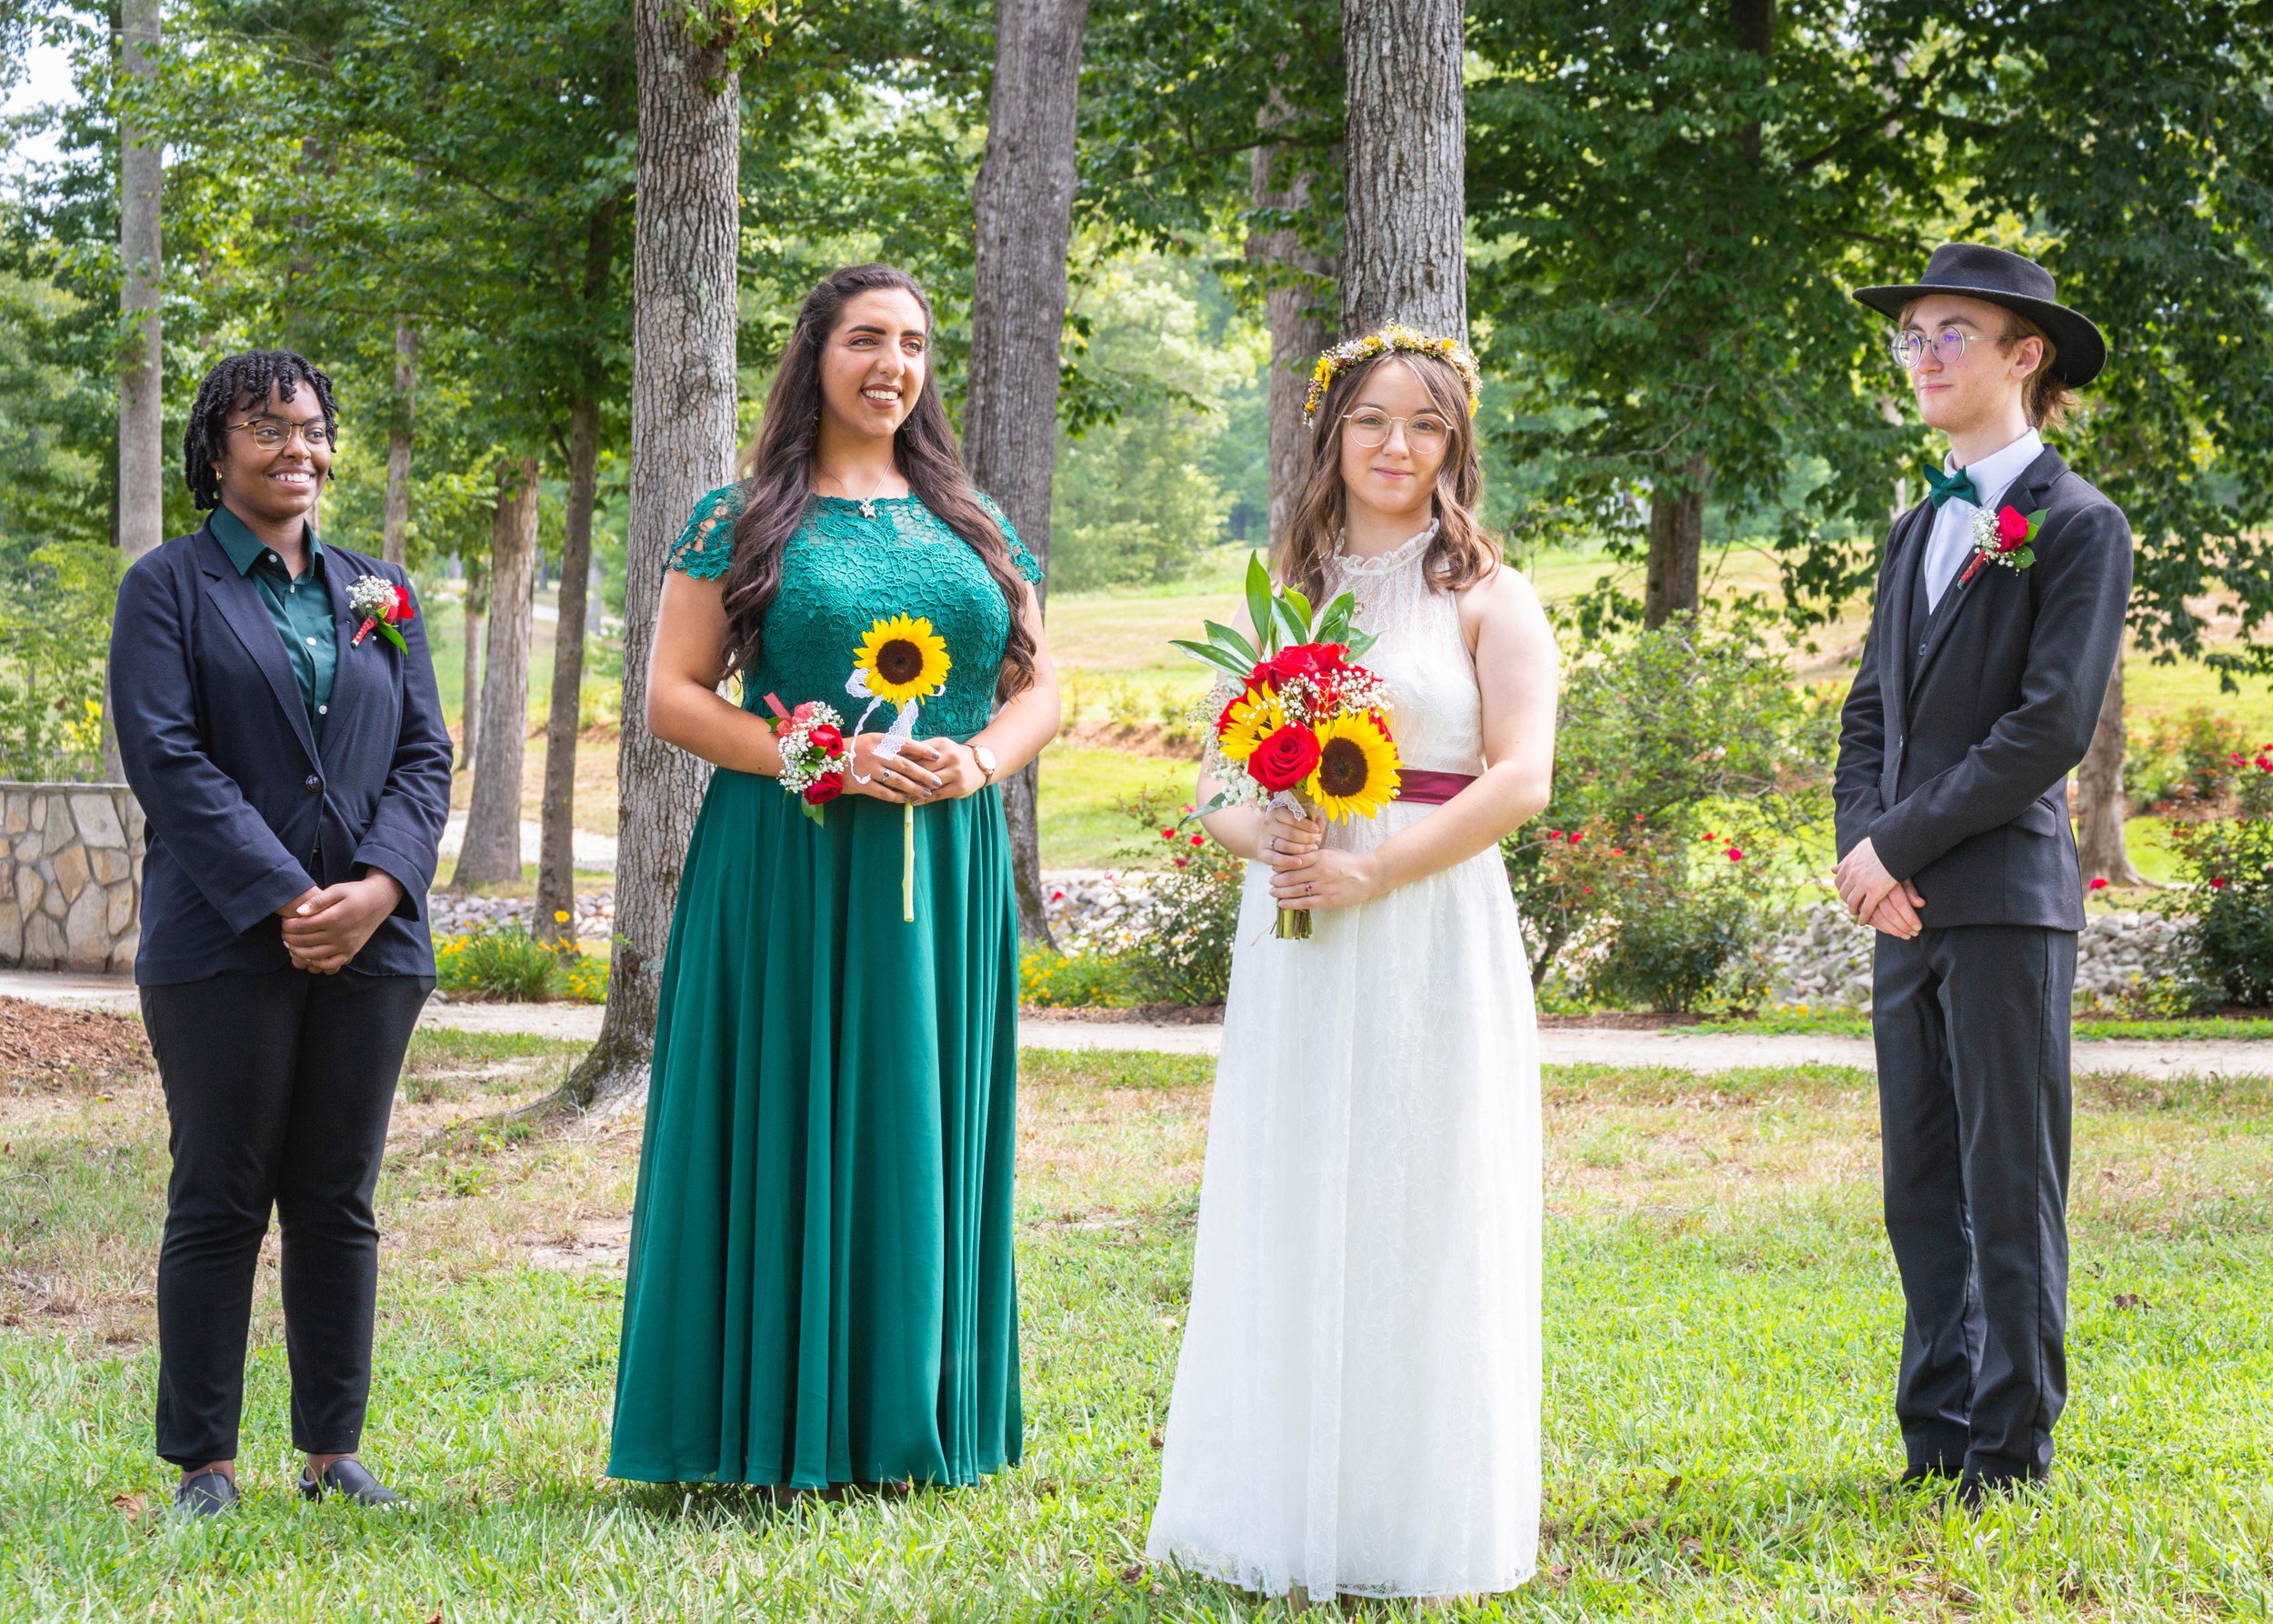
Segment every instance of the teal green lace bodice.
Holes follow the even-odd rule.
[[[872,518],[853,500],[816,496],[785,551],[780,586],[764,622],[759,659],[743,677],[743,706],[763,713],[765,694],[776,694],[786,707],[808,700],[826,701],[853,724],[866,705],[845,689],[862,638],[876,620],[900,614],[926,619],[946,644],[951,667],[943,694],[923,702],[916,736],[967,738],[987,725],[1010,624],[1008,604],[975,550],[916,496],[876,500]],[[699,502],[668,559],[668,566],[706,580],[723,576],[732,558],[733,521],[740,510],[741,486],[716,489]],[[988,500],[987,510],[1005,531],[1016,565],[1028,580],[1039,580],[1041,571],[1000,511]],[[872,731],[887,726],[895,711],[885,705],[868,723]]]

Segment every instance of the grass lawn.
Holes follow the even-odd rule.
[[[1148,1055],[1025,1057],[1018,1215],[1027,1438],[1025,1463],[976,1489],[775,1506],[750,1495],[613,1485],[603,1475],[637,1123],[528,1125],[500,1113],[544,1088],[574,1050],[531,1039],[430,1034],[416,1045],[380,1199],[386,1242],[370,1457],[421,1499],[416,1515],[377,1519],[293,1499],[273,1248],[259,1285],[240,1513],[224,1525],[185,1529],[157,1516],[171,1474],[148,1455],[155,1352],[149,1291],[165,1168],[163,1109],[146,1079],[0,1093],[0,1618],[1237,1620],[1287,1616],[1219,1587],[1144,1567],[1140,1557],[1187,1285],[1209,1079],[1207,1061]],[[2273,1224],[2261,1195],[2273,1171],[2267,1083],[2091,1084],[2078,1108],[2071,1398],[2055,1487],[1972,1521],[1889,1487],[1900,1459],[1887,1402],[1901,1306],[1878,1223],[1875,1100],[1864,1077],[1829,1069],[1693,1077],[1587,1069],[1548,1078],[1547,1389],[1541,1578],[1517,1596],[1430,1614],[1465,1619],[2188,1619],[2264,1616],[2273,1599]],[[1417,1618],[1419,1609],[1372,1605],[1362,1617]]]
[[[1062,744],[1049,748],[1041,763],[1038,837],[1044,867],[1121,867],[1131,862],[1124,848],[1135,847],[1149,855],[1144,830],[1118,807],[1148,790],[1165,798],[1174,811],[1190,801],[1197,772],[1193,765],[1129,751]]]

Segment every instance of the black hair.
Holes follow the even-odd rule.
[[[190,415],[184,439],[185,479],[197,510],[217,508],[220,501],[219,480],[214,465],[220,460],[228,418],[246,397],[265,405],[273,390],[289,402],[304,385],[314,392],[322,413],[326,434],[335,447],[337,442],[337,413],[331,381],[325,373],[295,352],[280,350],[257,350],[229,356],[214,366],[201,381]]]

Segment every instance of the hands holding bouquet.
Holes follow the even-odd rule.
[[[1380,678],[1355,661],[1376,639],[1354,630],[1355,598],[1343,593],[1314,619],[1308,598],[1292,587],[1274,587],[1259,556],[1251,557],[1246,586],[1254,643],[1231,627],[1207,621],[1205,641],[1177,639],[1177,646],[1225,674],[1233,687],[1216,720],[1207,768],[1224,787],[1197,816],[1237,805],[1253,805],[1266,811],[1264,857],[1277,871],[1272,890],[1281,904],[1275,934],[1286,940],[1311,935],[1310,908],[1361,901],[1368,893],[1361,858],[1321,849],[1324,822],[1374,816],[1397,793],[1398,756],[1386,717],[1388,694]]]

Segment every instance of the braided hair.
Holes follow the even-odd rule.
[[[229,356],[214,366],[201,382],[188,420],[184,440],[185,478],[197,510],[217,508],[220,501],[219,479],[214,465],[220,459],[228,420],[248,396],[264,407],[273,390],[289,402],[303,386],[312,389],[321,411],[327,436],[336,446],[336,406],[329,376],[298,354],[282,350],[257,350]]]

